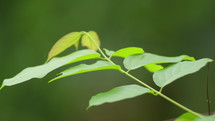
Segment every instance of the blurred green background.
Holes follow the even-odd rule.
[[[215,0],[123,0],[30,0],[0,0],[0,60],[1,64],[0,69],[0,80],[12,77],[26,67],[42,64],[47,59],[47,54],[51,47],[59,38],[68,33],[74,31],[82,31],[95,30],[99,35],[102,42],[102,47],[114,50],[126,47],[133,46],[142,47],[145,51],[168,56],[175,56],[183,54],[187,54],[199,58],[207,57],[215,59],[215,13]],[[46,83],[67,66],[58,70],[53,72],[43,79],[34,79],[25,83],[6,88],[0,92],[0,120],[3,121],[159,121],[174,118],[185,112],[163,99],[149,94],[132,99],[110,104],[105,104],[86,111],[86,107],[91,96],[99,92],[108,90],[116,86],[129,84],[135,82],[129,78],[115,71],[109,70],[110,71],[93,72],[84,74],[76,75],[62,79],[50,84]],[[198,112],[203,113],[207,112],[205,83],[206,77],[206,67],[197,73],[182,78],[163,89],[165,94],[188,107]],[[210,75],[210,95],[212,99],[212,109],[215,110],[215,64],[211,64]],[[155,86],[152,81],[152,75],[141,68],[131,73],[147,83]],[[123,59],[114,60],[119,62]]]

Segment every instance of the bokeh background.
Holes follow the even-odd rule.
[[[47,59],[47,54],[51,47],[59,38],[68,33],[74,31],[82,31],[95,30],[99,35],[102,42],[102,47],[114,50],[126,47],[133,46],[142,47],[145,51],[162,55],[171,56],[186,54],[199,58],[207,57],[215,59],[215,13],[215,0],[123,0],[30,0],[0,0],[0,81],[6,78],[12,77],[26,67],[42,64]],[[116,86],[130,84],[135,82],[129,78],[115,71],[110,70],[106,71],[86,73],[65,78],[50,84],[46,83],[67,66],[53,72],[43,79],[34,79],[25,83],[3,89],[0,93],[0,120],[3,121],[159,121],[174,118],[184,113],[184,111],[163,99],[149,94],[115,103],[107,104],[93,108],[87,111],[85,110],[88,104],[90,97],[100,92],[108,90]],[[205,82],[207,69],[205,68],[197,73],[182,78],[163,89],[165,94],[188,107],[198,112],[203,113],[207,113],[206,96],[206,86]],[[215,100],[215,64],[211,64],[210,69],[210,94],[212,102],[212,109],[214,112]],[[144,67],[130,73],[157,88],[152,81],[152,75],[144,70]],[[118,63],[123,59],[115,59]],[[74,51],[69,49],[68,52]]]

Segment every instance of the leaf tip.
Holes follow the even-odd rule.
[[[86,109],[87,112],[92,106],[89,105]]]
[[[56,80],[56,78],[53,79],[49,81],[48,80],[48,84]]]
[[[1,85],[0,90],[2,90],[5,86],[6,85]]]
[[[58,77],[64,73],[58,73],[57,76],[59,76],[52,79],[49,81],[47,82],[50,83],[56,80],[60,79],[60,77]]]
[[[214,60],[209,58],[208,60],[209,62],[213,62]]]
[[[184,60],[192,61],[196,61],[197,60],[193,57],[185,55],[184,58]]]
[[[51,58],[48,57],[46,61],[45,60],[45,64],[48,63]]]

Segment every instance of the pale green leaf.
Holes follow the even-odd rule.
[[[110,58],[114,52],[115,54],[115,51],[109,50],[105,48],[103,50],[105,51],[106,55],[108,55]]]
[[[77,41],[74,45],[76,49],[76,52],[78,50],[79,46],[79,41]]]
[[[194,120],[198,118],[198,117],[188,112],[183,114],[174,121],[196,121]]]
[[[194,60],[194,58],[192,57],[186,56],[188,55],[183,55],[175,57],[171,57],[161,56],[154,54],[148,53],[144,53],[142,54],[136,55],[132,55],[125,58],[123,63],[126,68],[126,69],[131,70],[133,70],[139,68],[148,64],[152,64],[153,63],[157,64],[162,63],[174,63],[179,62],[183,60]]]
[[[153,75],[153,79],[156,85],[160,87],[163,87],[174,81],[179,78],[192,73],[196,72],[206,65],[208,62],[212,62],[212,60],[207,58],[203,58],[205,59],[201,59],[196,61],[186,61],[180,62],[164,69],[159,71],[156,71]]]
[[[150,90],[144,87],[137,85],[132,84],[134,85],[129,85],[117,87],[110,90],[106,92],[100,93],[94,96],[90,99],[88,108],[93,107],[91,106],[96,106],[106,103],[110,103],[120,101],[126,99],[133,98],[135,97],[149,92]]]
[[[97,61],[96,63],[89,65],[85,64],[81,64],[77,66],[72,67],[60,73],[61,75],[49,81],[50,82],[54,81],[58,79],[72,75],[83,73],[94,71],[103,70],[113,69],[118,70],[120,69],[120,66],[116,65],[112,65],[110,62],[104,61]]]
[[[47,61],[48,61],[53,57],[59,54],[65,50],[73,45],[75,45],[76,49],[77,48],[79,40],[82,35],[82,33],[78,32],[72,32],[68,34],[59,39],[54,45],[51,49],[48,55],[48,57]]]
[[[141,54],[145,52],[144,51],[142,48],[136,47],[126,47],[128,48],[123,48],[119,50],[117,50],[114,54],[113,52],[112,56],[122,57],[123,58],[127,57],[131,55],[137,54]]]
[[[98,36],[96,32],[94,31],[90,31],[89,30],[88,34],[86,34],[85,33],[83,37],[82,38],[82,46],[86,46],[88,49],[94,50],[98,50],[98,47],[100,47],[100,41]],[[89,33],[90,37],[91,36],[90,38],[88,35]]]
[[[161,65],[156,64],[152,63],[153,64],[148,64],[144,66],[148,71],[153,72],[155,72],[163,69],[165,68]]]
[[[194,121],[215,121],[215,115],[211,115],[213,116],[208,116],[201,118],[200,118]]]
[[[12,78],[6,79],[3,81],[3,85],[7,86],[11,86],[17,84],[27,81],[33,78],[42,78],[48,74],[50,72],[58,68],[67,64],[79,61],[84,59],[86,60],[96,58],[100,58],[100,55],[96,52],[92,50],[81,50],[79,51],[78,51],[63,57],[56,57],[50,60],[48,63],[41,65],[33,67],[30,67],[25,69],[18,74]],[[80,58],[82,59],[79,59]]]

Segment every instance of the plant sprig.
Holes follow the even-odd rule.
[[[162,56],[150,53],[145,53],[143,49],[138,47],[130,47],[121,49],[116,51],[117,52],[106,49],[104,53],[100,47],[100,40],[96,32],[92,31],[87,32],[83,31],[81,32],[73,32],[66,35],[56,42],[50,51],[46,63],[38,66],[26,68],[21,72],[12,78],[6,79],[3,82],[2,87],[15,85],[29,80],[33,78],[42,78],[52,71],[62,66],[80,61],[92,59],[99,59],[96,63],[88,65],[86,64],[82,64],[69,68],[62,72],[55,78],[48,82],[52,82],[61,78],[77,74],[95,71],[111,69],[117,70],[123,74],[131,78],[142,86],[134,84],[130,85],[126,85],[114,88],[109,91],[97,94],[90,99],[88,108],[110,102],[114,102],[134,97],[148,93],[156,96],[160,96],[170,102],[189,113],[181,116],[178,119],[193,117],[192,121],[198,120],[199,121],[207,121],[207,117],[195,112],[179,103],[168,97],[162,93],[162,89],[167,85],[184,76],[198,71],[208,63],[214,60],[207,58],[196,60],[192,57],[186,55],[182,55],[174,57],[170,57]],[[158,91],[132,75],[128,71],[133,70],[144,67],[149,71],[153,73],[153,80],[158,87],[161,89]],[[72,53],[66,56],[60,57],[54,57],[61,53],[68,48],[72,46],[79,47],[79,41],[81,41],[82,45],[87,47],[89,49],[80,50]],[[123,64],[127,70],[123,70],[120,66],[114,63],[111,59],[113,57],[119,57],[124,58]],[[162,66],[163,63],[171,64],[166,67]],[[99,53],[95,51],[98,49]]]

